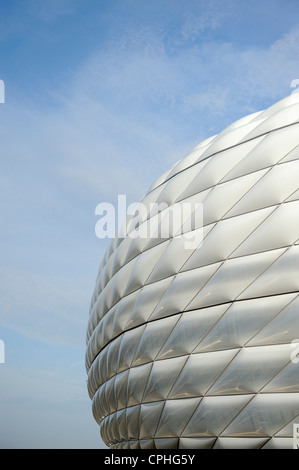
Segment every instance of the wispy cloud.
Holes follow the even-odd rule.
[[[132,36],[130,41],[114,40],[104,49],[94,53],[77,71],[70,83],[55,90],[57,106],[46,114],[27,102],[11,104],[2,118],[2,147],[5,158],[3,165],[2,203],[4,247],[9,246],[9,250],[18,253],[24,250],[15,269],[3,267],[2,299],[2,320],[5,325],[44,341],[70,341],[66,325],[71,324],[75,332],[71,342],[76,342],[86,319],[89,299],[88,285],[80,277],[67,279],[69,262],[72,257],[86,273],[86,264],[82,257],[97,253],[96,266],[103,250],[93,232],[95,223],[94,209],[99,202],[116,202],[117,194],[127,194],[130,202],[138,200],[151,183],[174,162],[181,158],[199,141],[221,130],[225,125],[247,113],[256,111],[291,92],[290,81],[298,75],[297,51],[299,44],[299,25],[268,47],[241,47],[237,44],[210,43],[205,45],[191,44],[170,54],[163,34],[142,30],[143,41],[139,41]],[[59,263],[62,272],[44,274],[36,260],[37,254],[48,268],[59,252],[61,259]],[[30,252],[26,258],[24,244],[31,249],[32,261],[29,269]],[[7,252],[2,258],[8,263]]]
[[[143,29],[121,36],[111,42],[105,51],[96,52],[79,71],[74,82],[76,89],[111,111],[130,124],[132,134],[135,125],[140,128],[141,124],[158,133],[160,128],[166,134],[176,134],[179,128],[183,128],[187,119],[207,134],[214,121],[214,131],[219,131],[225,122],[225,116],[232,119],[258,107],[266,106],[290,93],[290,82],[298,73],[298,63],[296,59],[298,47],[299,24],[287,33],[270,44],[260,46],[218,41],[210,41],[198,43],[186,42],[185,47],[174,48],[170,50],[166,33]]]
[[[299,76],[298,61],[299,29],[294,12],[299,12],[295,2],[270,1],[245,3],[241,8],[239,1],[205,0],[154,0],[150,2],[135,0],[88,1],[80,0],[12,0],[3,6],[0,33],[3,72],[7,74],[7,101],[0,109],[1,169],[0,181],[1,243],[0,323],[13,336],[32,346],[31,357],[36,356],[27,367],[21,347],[6,343],[7,364],[0,369],[1,389],[0,403],[2,420],[6,424],[0,432],[0,446],[7,447],[70,446],[83,442],[83,435],[92,421],[89,399],[84,402],[85,378],[82,364],[74,365],[80,355],[83,359],[88,310],[97,270],[109,241],[97,240],[94,231],[96,221],[95,208],[99,202],[116,202],[118,194],[126,194],[129,202],[137,201],[156,178],[203,139],[223,130],[225,126],[248,113],[261,110],[292,92],[290,82]],[[48,351],[56,355],[44,368]],[[270,13],[280,19],[275,24],[269,20]],[[72,351],[61,360],[60,351]],[[91,442],[89,431],[84,444]],[[14,368],[8,360],[14,356]],[[95,448],[99,436],[95,430]]]
[[[226,1],[224,9],[223,1],[215,0],[204,0],[199,2],[196,9],[191,14],[188,10],[184,17],[181,29],[181,33],[184,39],[190,39],[192,42],[204,33],[206,34],[209,31],[213,31],[221,27],[225,20],[233,16],[235,17],[238,10],[238,5],[234,0]]]

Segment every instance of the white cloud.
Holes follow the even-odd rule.
[[[226,19],[232,16],[232,14],[236,15],[237,7],[238,9],[236,2],[229,0],[226,1],[224,6],[221,0],[204,0],[199,2],[195,11],[192,11],[192,14],[188,12],[185,16],[182,26],[181,31],[183,38],[193,41],[208,31],[220,28]]]
[[[299,77],[298,63],[299,25],[269,46],[254,46],[223,42],[211,33],[221,28],[231,13],[229,2],[224,10],[221,2],[192,2],[192,8],[180,16],[182,2],[176,0],[172,27],[177,29],[175,35],[164,27],[164,15],[155,22],[134,20],[130,28],[126,22],[118,35],[114,26],[114,36],[80,66],[70,82],[59,86],[55,83],[49,93],[53,100],[53,106],[50,110],[32,102],[19,94],[17,104],[10,99],[1,109],[1,130],[2,166],[0,190],[2,266],[0,270],[0,321],[3,326],[45,344],[82,349],[83,356],[89,304],[94,284],[94,277],[107,244],[98,242],[94,233],[95,218],[94,209],[99,202],[115,202],[118,194],[127,194],[129,201],[137,200],[157,177],[201,140],[222,130],[226,125],[245,114],[259,110],[293,91],[290,87],[291,80]],[[90,419],[90,404],[85,388],[85,375],[73,374],[67,369],[64,374],[35,369],[13,370],[6,364],[0,366],[0,403],[2,420],[7,424],[2,428],[0,441],[4,447],[38,447],[48,443],[51,447],[80,446]],[[44,2],[30,2],[31,13],[41,21],[51,23],[56,18],[71,14],[77,3],[64,0]],[[3,25],[0,40],[23,34],[29,22],[16,15],[12,26]],[[152,17],[156,16],[158,1],[152,9],[148,1]],[[94,437],[98,441],[98,426],[94,423]],[[144,8],[143,2],[130,2],[131,8],[134,3]],[[125,12],[126,2],[117,2]],[[7,348],[7,359],[11,351]]]
[[[290,92],[288,87],[298,68],[296,53],[298,49],[299,25],[277,40],[270,46],[242,46],[237,43],[205,42],[198,44],[186,43],[184,48],[173,49],[170,53],[165,43],[165,37],[162,33],[153,35],[153,31],[143,31],[142,41],[135,40],[127,41],[127,36],[121,36],[111,44],[110,49],[96,53],[81,69],[76,78],[75,87],[101,103],[123,116],[126,111],[130,117],[135,114],[139,117],[144,109],[144,121],[154,114],[158,103],[159,116],[156,116],[158,123],[168,115],[169,126],[178,124],[179,115],[175,121],[173,113],[183,113],[190,119],[199,108],[204,108],[204,114],[198,114],[199,118],[206,115],[208,101],[210,105],[207,109],[211,115],[218,113],[216,100],[210,98],[213,92],[220,98],[219,105],[228,114],[234,108],[246,107],[251,99],[255,102],[282,97]],[[192,97],[197,97],[198,105],[186,107],[186,103],[192,104]],[[219,97],[221,91],[227,99],[223,103],[223,96]],[[138,30],[132,34],[139,38]],[[198,96],[202,96],[202,103],[198,101]]]
[[[102,246],[97,250],[89,247],[93,238],[95,221],[94,210],[99,202],[115,202],[118,194],[127,194],[129,202],[137,201],[156,178],[202,139],[222,130],[224,126],[247,113],[256,111],[291,92],[290,81],[297,77],[298,67],[296,57],[299,44],[299,26],[268,47],[241,47],[236,44],[221,44],[191,45],[170,54],[164,43],[164,35],[143,31],[143,41],[132,39],[118,49],[120,38],[105,49],[94,54],[78,71],[71,84],[56,91],[58,107],[46,113],[32,107],[25,108],[22,103],[8,106],[2,122],[3,178],[1,202],[3,219],[7,222],[3,230],[4,240],[2,246],[5,251],[29,253],[25,261],[15,268],[2,268],[2,321],[3,325],[44,341],[77,342],[85,325],[93,282],[80,276],[80,265],[86,274],[85,253],[94,253],[94,273],[101,258]],[[49,260],[59,254],[66,268],[61,272],[44,274],[43,270]],[[36,239],[36,245],[45,246],[44,250],[33,250],[21,236],[30,231]],[[44,267],[32,267],[30,261],[30,253],[34,265],[41,253],[45,258]],[[67,266],[70,257],[76,258],[77,273]],[[11,234],[18,231],[21,235],[18,240]]]

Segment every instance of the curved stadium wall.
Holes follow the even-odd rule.
[[[228,448],[291,448],[293,423],[299,422],[299,363],[291,359],[294,343],[299,336],[299,94],[294,93],[268,109],[248,116],[231,125],[218,135],[202,142],[153,184],[141,201],[148,208],[152,202],[166,202],[169,206],[186,202],[203,203],[203,228],[192,227],[203,234],[203,242],[192,250],[184,248],[184,237],[174,236],[167,238],[113,238],[101,264],[91,303],[87,334],[86,366],[88,373],[88,390],[95,419],[99,424],[103,440],[111,449]]]

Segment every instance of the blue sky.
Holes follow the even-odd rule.
[[[87,0],[1,0],[0,5],[0,77],[5,83],[5,103],[0,105],[0,208],[2,221],[0,235],[0,337],[5,343],[6,362],[0,366],[0,448],[104,448],[91,413],[91,404],[87,393],[84,363],[85,337],[89,305],[98,268],[110,240],[97,240],[94,229],[96,223],[95,208],[101,202],[116,203],[118,194],[127,194],[128,203],[138,200],[155,179],[202,140],[217,133],[241,116],[264,109],[292,92],[291,81],[299,77],[299,5],[297,0],[265,0],[261,1],[223,0]]]

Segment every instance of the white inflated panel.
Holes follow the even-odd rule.
[[[140,201],[146,207],[138,228],[132,216],[126,221],[133,232],[112,240],[101,262],[92,297],[87,328],[86,367],[88,374],[87,386],[95,419],[99,424],[103,440],[112,449],[292,449],[293,424],[299,421],[299,365],[297,352],[299,340],[299,94],[294,93],[265,110],[246,116],[199,144],[153,183]],[[176,207],[182,208],[184,204],[201,204],[203,220],[193,222],[195,208],[189,213],[170,212]],[[162,233],[163,223],[172,214],[173,226],[169,233]],[[195,242],[187,247],[191,235]]]

